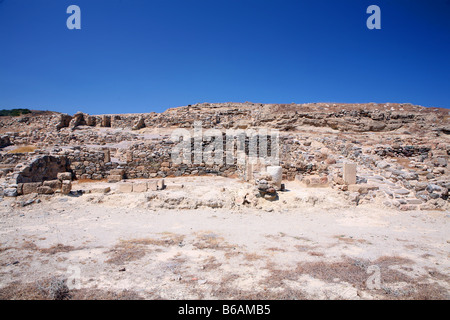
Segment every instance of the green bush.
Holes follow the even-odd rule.
[[[28,114],[32,112],[28,109],[13,109],[9,110],[3,109],[1,110],[0,111],[0,116],[19,116],[23,114]]]

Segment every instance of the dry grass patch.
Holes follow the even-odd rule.
[[[24,242],[20,248],[16,248],[19,249],[28,250],[32,251],[37,250],[39,249],[36,244],[31,241],[24,241]]]
[[[399,271],[391,268],[393,266],[402,266],[414,263],[410,260],[405,258],[394,256],[383,256],[374,261],[366,261],[347,258],[337,262],[311,262],[299,263],[296,268],[286,270],[278,269],[272,264],[267,265],[270,275],[260,282],[260,284],[269,288],[284,288],[283,280],[297,281],[301,275],[308,275],[314,278],[330,283],[345,282],[362,291],[367,290],[371,294],[376,294],[386,299],[448,299],[449,295],[448,291],[437,283],[429,283],[429,278],[424,278],[414,279]],[[368,267],[374,265],[380,267],[381,284],[381,288],[376,290],[368,290],[366,282],[372,273],[367,273]],[[394,286],[397,284],[407,284],[399,289]],[[446,276],[438,273],[435,277],[439,279]]]
[[[312,256],[320,257],[324,256],[324,253],[315,251],[311,251],[307,253]]]
[[[218,299],[225,300],[225,299],[240,300],[303,300],[307,298],[304,292],[300,290],[295,290],[287,287],[280,290],[243,290],[225,285],[220,285],[219,287],[212,290],[211,295]]]
[[[128,262],[134,261],[140,259],[145,256],[147,250],[140,245],[135,244],[126,242],[124,242],[117,245],[112,249],[108,252],[112,254],[110,258],[104,262],[111,264],[122,265]]]
[[[264,257],[255,253],[246,253],[245,252],[244,257],[247,261],[254,261],[259,260],[264,258]]]
[[[126,289],[121,291],[115,292],[110,290],[90,289],[80,289],[71,291],[71,300],[143,300],[143,298],[137,293],[131,290]],[[162,299],[158,296],[152,297],[153,300]]]
[[[136,239],[126,240],[122,242],[134,245],[157,246],[167,247],[171,246],[178,245],[183,241],[184,237],[185,236],[179,235],[165,235],[162,239],[146,238]]]
[[[27,283],[13,282],[4,287],[0,288],[0,300],[49,300],[45,293],[41,291],[36,283]]]
[[[296,245],[294,246],[298,251],[303,252],[304,252],[312,249],[316,247],[313,246],[305,245]]]
[[[0,300],[66,300],[70,299],[70,294],[65,279],[59,279],[54,277],[42,280],[32,283],[13,282],[6,286],[0,289]]]
[[[224,256],[227,260],[233,257],[235,257],[240,255],[243,253],[240,251],[234,251],[230,250],[224,254]]]
[[[133,261],[140,259],[150,250],[147,246],[167,247],[171,246],[178,245],[183,241],[184,237],[185,236],[168,233],[163,235],[163,239],[146,238],[123,240],[112,249],[108,252],[113,254],[110,259],[106,260],[107,263],[121,265]]]
[[[266,249],[266,251],[277,252],[286,252],[286,250],[281,248],[274,247],[270,247]]]
[[[221,237],[212,232],[205,232],[197,235],[196,242],[192,243],[194,244],[192,245],[198,249],[204,249],[225,250],[229,250],[234,248],[233,246],[229,244]]]
[[[118,291],[94,289],[89,288],[83,289],[77,289],[69,290],[66,284],[66,279],[49,278],[32,283],[13,282],[2,288],[0,288],[0,300],[140,300],[143,298],[134,291],[126,290]],[[152,299],[157,299],[160,297],[152,297]]]
[[[424,253],[426,254],[421,255],[421,258],[427,259],[434,256],[434,255],[428,253]]]
[[[433,278],[435,279],[442,280],[450,284],[450,277],[447,275],[440,272],[435,269],[427,268],[424,269],[427,270],[429,275]]]
[[[270,288],[264,287],[258,290],[257,289],[251,290],[242,290],[233,285],[234,280],[238,279],[240,275],[234,274],[228,274],[222,278],[220,284],[211,291],[211,295],[218,299],[227,299],[250,300],[301,300],[307,298],[303,291],[297,290],[287,287],[274,286]]]
[[[347,243],[352,243],[371,244],[370,242],[364,239],[356,239],[352,237],[348,237],[344,235],[337,235],[333,237],[337,239],[340,241]]]
[[[6,247],[0,246],[0,253],[4,252],[13,248],[9,247]]]
[[[373,262],[373,264],[376,264],[380,266],[386,267],[394,265],[408,265],[415,264],[415,262],[407,258],[396,256],[382,256]]]
[[[315,278],[328,282],[332,282],[336,279],[352,284],[361,289],[366,288],[366,281],[370,275],[367,272],[367,268],[372,265],[376,265],[380,268],[381,274],[381,282],[384,283],[407,282],[412,281],[410,277],[398,271],[390,269],[389,267],[396,264],[401,265],[406,263],[410,263],[408,259],[393,257],[382,257],[373,262],[346,258],[344,260],[336,262],[324,262],[326,261],[299,263],[295,271],[298,275],[303,274],[307,274]]]
[[[36,244],[31,241],[24,241],[22,245],[20,247],[14,248],[18,250],[38,251],[45,254],[53,255],[57,253],[65,252],[69,252],[84,249],[84,247],[79,247],[67,246],[59,243],[48,248],[39,248]]]
[[[79,250],[85,249],[82,247],[78,247],[68,246],[61,244],[57,244],[47,248],[43,248],[38,250],[41,252],[47,254],[53,255],[57,253],[65,252],[69,252]]]
[[[287,234],[283,232],[280,232],[276,234],[268,234],[264,236],[269,239],[280,240],[280,238],[291,238],[296,240],[299,241],[311,242],[312,240],[308,238],[301,236],[292,236]]]
[[[207,271],[214,270],[218,268],[222,265],[222,263],[218,262],[216,258],[216,257],[212,257],[214,256],[208,258],[203,261],[202,269],[203,271]]]

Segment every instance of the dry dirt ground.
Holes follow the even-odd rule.
[[[449,257],[449,212],[435,211],[395,211],[373,204],[354,206],[347,203],[342,195],[331,189],[305,189],[293,182],[287,182],[287,191],[280,194],[280,199],[260,208],[230,208],[235,193],[243,185],[237,180],[213,177],[167,179],[167,183],[184,183],[184,189],[122,194],[115,191],[115,184],[102,183],[113,189],[107,194],[92,193],[79,196],[58,196],[41,197],[41,202],[24,207],[10,206],[16,200],[5,198],[0,203],[0,299],[450,299]],[[74,184],[73,189],[99,187],[101,183],[93,184]]]

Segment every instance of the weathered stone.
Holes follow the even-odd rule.
[[[107,179],[108,182],[118,182],[122,180],[122,175],[109,175]]]
[[[3,148],[7,146],[11,145],[10,139],[9,135],[4,135],[0,136],[0,148]]]
[[[111,127],[111,117],[107,115],[102,115],[101,118],[101,126],[104,127]]]
[[[18,195],[17,190],[17,188],[6,188],[4,191],[4,196],[7,197],[16,197]]]
[[[61,172],[57,174],[57,178],[62,181],[65,180],[72,180],[72,173],[70,172]]]
[[[356,164],[354,163],[344,163],[343,170],[343,175],[344,183],[348,185],[355,184],[356,184]]]
[[[394,190],[393,192],[398,195],[406,195],[410,193],[410,191],[406,189],[396,189],[398,190]]]
[[[418,206],[417,205],[409,204],[403,204],[405,205],[400,205],[399,209],[403,211],[418,210]]]
[[[322,177],[318,176],[305,176],[302,181],[303,185],[309,188],[315,188],[328,187],[328,179],[326,176]]]
[[[436,192],[440,192],[442,189],[443,188],[438,185],[434,184],[429,184],[428,186],[427,184],[426,191],[428,191],[429,193]]]
[[[423,202],[419,199],[405,199],[407,202],[407,204],[422,204]]]
[[[278,196],[276,193],[268,193],[264,195],[264,199],[269,201],[273,201],[277,200]]]
[[[389,165],[386,161],[381,161],[377,162],[377,167],[381,169],[385,169],[389,167],[390,167],[390,163]]]
[[[43,182],[43,186],[47,186],[54,190],[61,189],[61,186],[62,184],[60,180],[48,180],[50,181],[45,181]]]
[[[42,185],[42,182],[34,182],[30,183],[24,183],[22,187],[22,193],[25,195],[33,193],[37,193],[38,192],[37,189],[39,187]]]
[[[166,189],[169,190],[176,190],[184,188],[184,185],[182,184],[178,184],[172,183],[167,185],[166,184]]]
[[[380,187],[368,184],[351,184],[353,185],[348,185],[348,191],[353,192],[357,192],[360,194],[366,194],[370,191],[378,190],[379,188]]]
[[[128,182],[123,182],[125,183],[120,183],[118,184],[118,188],[119,192],[125,193],[129,193],[133,191],[133,184]]]
[[[436,193],[430,193],[429,196],[431,199],[436,199],[440,198],[440,195]]]
[[[407,180],[417,180],[418,178],[418,174],[414,172],[405,172],[401,174],[401,177]]]
[[[280,190],[281,189],[282,175],[282,167],[280,166],[268,166],[266,169],[268,174],[271,176],[273,185],[276,190]]]
[[[158,179],[157,182],[157,189],[159,190],[163,190],[165,188],[165,184],[164,179]]]
[[[62,183],[61,189],[61,193],[65,195],[69,194],[72,188],[72,184],[70,180],[63,180]]]
[[[89,192],[92,193],[100,193],[105,194],[109,192],[110,192],[111,188],[109,187],[96,187],[89,189]]]
[[[157,191],[158,189],[158,181],[156,180],[154,181],[149,181],[147,184],[148,191]]]
[[[414,187],[415,190],[417,191],[421,191],[426,189],[427,185],[427,183],[425,182],[418,182]]]
[[[113,169],[111,170],[110,170],[109,174],[112,175],[118,175],[123,176],[125,172],[125,170],[123,169]]]
[[[138,121],[136,123],[132,128],[132,130],[138,130],[145,127],[145,119],[142,117],[140,117]]]
[[[146,192],[148,188],[147,186],[147,182],[135,182],[137,183],[133,183],[133,192]]]
[[[53,194],[54,192],[54,191],[51,187],[47,186],[41,186],[37,188],[37,193],[42,194]]]
[[[105,150],[104,153],[104,161],[105,163],[109,163],[111,161],[110,150],[108,149],[109,150]]]
[[[348,197],[349,197],[349,200],[354,203],[358,204],[360,200],[360,193],[358,192],[351,192]]]
[[[263,180],[259,181],[259,182],[257,186],[258,189],[264,191],[268,189],[269,187],[269,185],[267,181]]]

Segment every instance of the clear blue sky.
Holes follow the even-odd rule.
[[[176,0],[0,0],[0,108],[25,108],[60,111],[72,114],[81,111],[93,114],[162,111],[168,108],[201,102],[243,102],[248,101],[266,103],[346,102],[407,102],[432,107],[450,108],[450,0],[417,1],[411,0],[307,0]],[[367,8],[371,3],[381,7],[381,30],[370,30],[366,28]],[[68,30],[66,8],[74,3],[81,8],[81,30]]]

